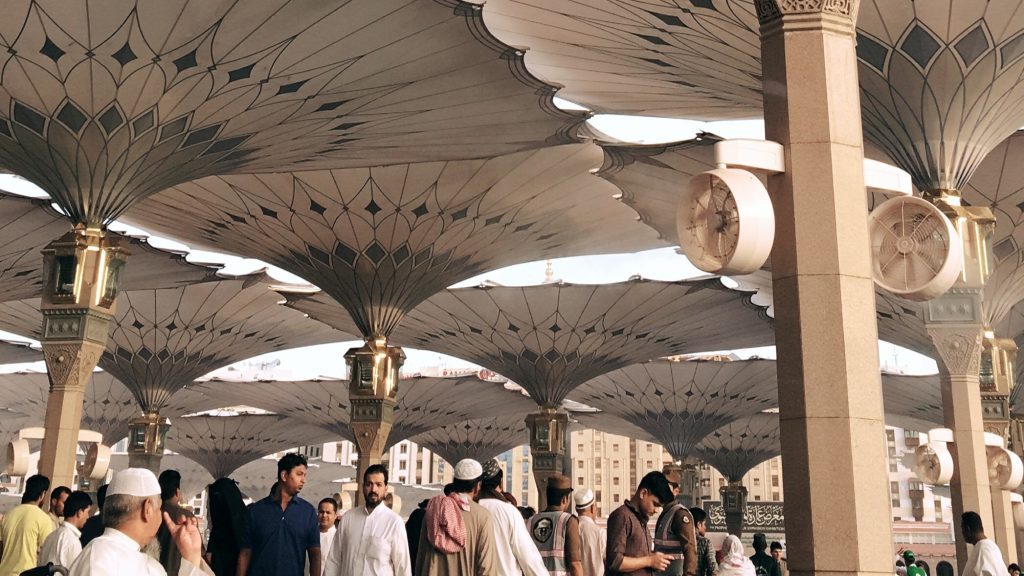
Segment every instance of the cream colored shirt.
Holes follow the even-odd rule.
[[[38,566],[44,566],[50,563],[68,568],[82,551],[82,546],[80,541],[81,533],[79,529],[67,522],[63,522],[60,526],[49,535],[44,541],[38,557]]]
[[[411,576],[410,554],[404,524],[401,517],[383,504],[379,504],[370,512],[363,506],[349,510],[343,515],[324,565],[324,576]]]
[[[581,546],[583,554],[583,570],[585,576],[604,576],[604,562],[607,539],[606,530],[599,527],[591,517],[580,515],[579,520],[581,539]]]
[[[70,567],[70,576],[110,576],[114,575],[135,576],[167,576],[166,571],[158,561],[141,551],[137,542],[119,531],[111,528],[106,528],[103,535],[91,541]],[[177,576],[216,576],[204,562],[198,567],[183,559]]]
[[[490,512],[500,573],[503,576],[516,576],[520,574],[527,576],[549,576],[541,556],[528,531],[520,511],[509,503],[493,498],[484,498],[477,503]]]

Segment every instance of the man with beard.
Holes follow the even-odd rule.
[[[325,565],[325,576],[411,576],[411,564],[404,524],[400,516],[383,503],[387,494],[388,472],[384,466],[378,464],[368,467],[364,473],[362,489],[364,505],[350,510],[343,515]]]

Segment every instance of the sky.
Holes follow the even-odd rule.
[[[488,281],[506,285],[520,286],[544,283],[549,262],[554,280],[572,283],[596,284],[625,281],[634,276],[663,281],[681,280],[704,275],[671,247],[641,253],[567,258],[521,264],[485,273],[458,283],[455,287],[473,286]],[[634,116],[599,114],[588,120],[592,127],[613,138],[627,142],[646,144],[663,143],[691,139],[699,132],[711,132],[726,138],[745,138],[764,139],[764,127],[761,119],[719,122],[705,122]],[[350,342],[324,345],[273,353],[242,362],[230,369],[219,370],[213,375],[230,373],[240,368],[252,371],[254,366],[276,364],[274,376],[284,378],[309,378],[317,376],[341,376],[344,371],[343,355],[346,350],[361,343]],[[226,274],[241,274],[264,268],[277,280],[288,283],[305,284],[303,280],[285,271],[256,260],[190,249],[182,243],[150,235],[143,230],[116,223],[110,227],[115,230],[149,235],[151,244],[160,248],[189,252],[189,261],[224,263]],[[918,374],[936,373],[937,367],[932,359],[887,343],[879,342],[880,362],[884,370]],[[433,352],[407,349],[406,372],[414,372],[423,368],[470,366],[466,362]],[[0,189],[27,196],[47,198],[45,192],[25,180],[10,175],[0,175]],[[775,358],[774,347],[734,351],[741,357]],[[25,369],[45,370],[42,361],[31,364],[17,364],[0,367],[3,372]],[[565,109],[581,109],[572,103],[556,98],[556,104]],[[0,337],[23,341],[28,339],[0,331]]]

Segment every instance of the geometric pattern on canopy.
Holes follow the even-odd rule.
[[[385,449],[424,431],[474,418],[494,416],[511,411],[527,413],[536,405],[520,392],[507,389],[502,384],[481,380],[474,375],[458,377],[422,377],[404,378],[399,381],[394,420]],[[195,384],[189,388],[229,404],[249,406],[290,417],[295,421],[317,426],[334,435],[355,441],[350,426],[349,393],[348,380],[330,380],[238,382],[215,379]]]
[[[642,222],[655,229],[664,240],[674,245],[678,243],[677,222],[676,218],[682,189],[692,176],[715,168],[713,147],[721,138],[712,134],[702,134],[692,140],[662,145],[636,145],[604,144],[605,162],[597,175],[617,186],[622,191],[622,201],[638,212]]]
[[[170,453],[165,453],[160,460],[160,470],[175,470],[181,474],[181,483],[180,487],[183,497],[183,501],[189,501],[195,497],[199,497],[214,480],[206,469],[191,459],[180,454]],[[119,471],[129,467],[129,455],[125,453],[116,453],[111,455],[110,470]]]
[[[740,482],[745,474],[762,462],[781,454],[779,415],[775,413],[758,413],[730,423],[716,430],[703,439],[696,447],[694,455],[698,458],[714,467],[731,482]]]
[[[54,210],[47,201],[22,197],[0,192],[0,302],[33,298],[41,296],[43,261],[41,251],[46,245],[69,231],[70,227],[65,217]],[[110,233],[121,240],[121,245],[131,253],[132,266],[126,267],[120,279],[120,290],[165,288],[181,286],[214,278],[217,267],[188,263],[183,254],[153,247],[143,238]]]
[[[132,392],[143,410],[160,410],[175,392],[205,374],[232,363],[265,353],[315,344],[354,339],[351,335],[337,332],[277,303],[281,298],[263,281],[267,278],[260,272],[250,275],[161,290],[122,291],[118,297],[114,324],[99,366],[121,380]],[[38,300],[0,303],[0,325],[10,331],[38,338],[41,324]]]
[[[485,461],[513,448],[530,443],[525,422],[527,411],[519,413],[511,413],[494,417],[472,419],[439,427],[412,437],[410,441],[429,450],[453,465],[463,459],[468,458]]]
[[[207,415],[178,418],[168,433],[166,447],[195,461],[207,469],[214,478],[226,477],[241,466],[251,461],[287,448],[318,444],[337,437],[317,427],[307,425],[287,416],[270,414],[243,414],[226,416]]]
[[[636,251],[664,246],[650,230],[637,224],[635,212],[613,198],[619,189],[589,173],[602,162],[602,149],[588,143],[481,159],[322,171],[213,177],[176,186],[141,203],[125,219],[147,229],[181,237],[193,245],[254,257],[281,267],[320,287],[348,311],[347,315],[363,336],[388,336],[404,314],[438,291],[484,271],[547,257]],[[190,210],[175,209],[186,204]]]
[[[994,330],[997,337],[1016,338],[1024,333],[1024,321],[1016,308],[1024,299],[1024,199],[1024,133],[1018,132],[996,147],[985,159],[961,191],[963,200],[970,205],[991,208],[996,220],[990,243],[994,265],[985,286],[983,302],[985,320]]]
[[[86,388],[81,424],[82,429],[100,433],[105,444],[112,445],[128,435],[129,422],[141,413],[137,403],[129,390],[109,372],[94,372]],[[48,374],[40,372],[19,372],[0,375],[0,407],[24,414],[29,418],[21,427],[43,426],[49,390]],[[212,408],[209,398],[183,390],[163,411],[161,415],[172,418]]]
[[[697,444],[710,433],[728,423],[777,405],[776,364],[770,360],[748,360],[726,361],[704,360],[676,361],[660,359],[629,366],[594,378],[581,386],[571,395],[572,399],[609,413],[645,430],[677,460],[683,460],[692,455]]]
[[[74,221],[100,226],[119,216],[135,200],[175,184],[215,174],[366,165],[500,154],[569,140],[582,116],[557,111],[552,103],[553,90],[528,74],[522,64],[522,53],[497,42],[484,28],[478,8],[456,0],[347,2],[340,0],[293,4],[282,0],[189,3],[137,2],[74,4],[32,0],[6,7],[0,39],[0,164],[43,187]]]
[[[669,282],[639,280],[599,285],[552,284],[522,287],[489,287],[446,290],[434,296],[410,313],[393,336],[395,343],[450,354],[497,372],[523,387],[538,405],[558,406],[574,387],[596,376],[636,362],[667,355],[759,346],[771,343],[774,330],[761,309],[748,303],[748,295],[725,287],[717,278]],[[308,299],[302,299],[289,304],[320,320],[325,318],[304,306]]]
[[[597,111],[705,119],[757,117],[761,112],[760,45],[757,34],[758,24],[753,2],[726,2],[719,0],[649,2],[645,0],[589,0],[585,2],[547,2],[543,0],[487,0],[483,19],[495,36],[509,44],[528,47],[526,62],[529,70],[540,77],[565,86],[558,95]]]
[[[1024,123],[1024,82],[1024,17],[1016,3],[981,0],[862,0],[857,13],[857,50],[865,137],[885,150],[898,165],[910,172],[919,190],[960,189],[987,153]],[[554,3],[537,0],[491,0],[484,11],[485,22],[502,42],[528,47],[527,67],[540,77],[565,86],[560,95],[595,110],[708,119],[759,116],[762,107],[759,23],[750,0],[676,0],[656,4],[643,0],[591,0],[585,3]]]

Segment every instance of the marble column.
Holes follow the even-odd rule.
[[[1017,345],[1013,340],[996,338],[992,332],[985,331],[984,336],[982,354],[979,372],[982,412],[985,431],[996,435],[1003,439],[1005,445],[1010,447],[1010,420],[1009,395],[1014,383],[1013,361],[1017,353]],[[993,485],[991,489],[993,523],[991,536],[999,546],[1005,558],[1017,558],[1017,538],[1010,492]]]
[[[50,478],[52,486],[74,486],[77,447],[86,386],[105,348],[114,311],[120,273],[128,253],[120,248],[116,239],[108,237],[103,230],[80,227],[51,243],[43,250],[43,290],[41,304],[43,320],[41,343],[50,385],[44,423],[45,434],[40,453],[39,472]]]
[[[776,234],[771,258],[778,364],[782,455],[784,462],[785,521],[790,572],[795,576],[814,573],[838,576],[860,574],[891,575],[893,550],[876,322],[863,171],[863,149],[856,50],[857,0],[829,1],[755,0],[761,31],[766,138],[784,144],[787,172],[768,177],[768,188],[775,208]]]
[[[399,380],[400,369],[406,357],[402,348],[388,346],[384,337],[367,340],[363,347],[350,349],[345,355],[350,381],[350,425],[358,451],[356,504],[363,505],[362,479],[365,472],[370,466],[381,463],[383,455],[393,423]]]
[[[558,413],[554,407],[543,407],[539,413],[527,415],[526,422],[530,437],[530,447],[532,472],[536,483],[538,495],[538,511],[542,511],[547,508],[546,489],[548,479],[554,475],[566,473],[563,468],[568,422],[568,415],[564,413]]]

